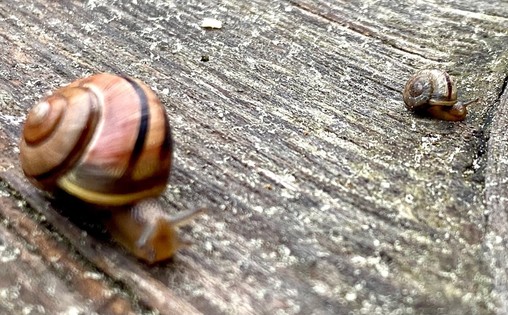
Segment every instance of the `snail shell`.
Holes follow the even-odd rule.
[[[169,258],[181,245],[173,227],[196,213],[201,209],[184,213],[176,218],[167,215],[156,198],[165,190],[170,172],[172,157],[172,142],[169,122],[163,106],[153,91],[141,81],[132,78],[101,73],[74,82],[57,90],[34,106],[27,116],[20,145],[20,157],[22,169],[31,182],[38,187],[48,191],[62,190],[86,202],[112,211],[111,220],[108,225],[114,237],[137,256],[151,263]]]
[[[50,190],[57,186],[87,202],[103,205],[121,205],[131,203],[149,196],[158,196],[165,188],[169,175],[171,163],[171,138],[168,120],[163,107],[157,97],[145,84],[133,79],[106,74],[99,74],[75,82],[56,91],[31,109],[25,123],[20,149],[21,164],[26,176],[39,187]]]
[[[457,101],[457,88],[454,78],[444,71],[440,70],[421,70],[412,76],[406,83],[403,93],[403,99],[408,110],[419,112],[425,112],[436,118],[444,120],[456,121],[463,120],[467,114],[467,110],[466,106],[474,102],[478,101],[478,99],[467,102],[463,102]]]

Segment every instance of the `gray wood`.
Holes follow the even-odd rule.
[[[8,200],[28,203],[28,207],[9,206],[0,215],[8,224],[16,213],[46,217],[47,236],[64,245],[60,250],[79,253],[78,263],[95,267],[109,279],[104,288],[134,296],[129,307],[140,314],[157,308],[160,313],[249,314],[504,314],[507,308],[506,223],[506,138],[506,100],[500,101],[507,77],[508,5],[502,1],[448,1],[444,2],[265,0],[241,1],[97,1],[57,3],[45,0],[36,0],[15,4],[0,2],[0,145],[2,149],[0,164]],[[175,160],[171,181],[164,196],[172,212],[206,205],[208,213],[180,232],[195,244],[179,253],[171,262],[148,268],[111,242],[84,234],[82,229],[66,220],[46,195],[34,189],[21,177],[16,148],[25,113],[43,94],[79,77],[103,71],[126,74],[142,79],[159,93],[170,117],[175,143]],[[404,110],[401,91],[409,75],[421,68],[441,68],[458,77],[460,99],[480,98],[464,122],[450,123],[416,116]],[[221,29],[204,29],[199,26],[204,17],[214,17],[224,22]],[[40,272],[56,279],[62,275],[49,268]],[[15,226],[10,233],[23,234]],[[8,306],[0,301],[0,311]]]
[[[487,206],[488,210],[487,215],[488,220],[485,229],[485,245],[487,249],[486,253],[491,262],[494,287],[494,294],[499,295],[499,313],[508,313],[508,254],[506,250],[507,246],[508,226],[508,220],[507,216],[508,202],[507,194],[508,190],[508,169],[506,161],[506,157],[508,153],[506,126],[508,126],[508,91],[505,89],[496,106],[498,109],[493,119],[488,147],[488,157],[486,171],[486,182],[485,193]]]
[[[0,196],[0,213],[5,219],[0,226],[0,282],[1,293],[0,314],[7,314],[109,314],[114,315],[135,314],[142,308],[133,311],[130,300],[124,294],[116,292],[107,282],[102,273],[83,265],[82,259],[76,259],[75,254],[61,242],[56,242],[44,226],[44,218],[39,216],[37,221],[19,208],[8,194]],[[8,230],[13,229],[19,236]]]

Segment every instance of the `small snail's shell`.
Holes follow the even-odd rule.
[[[408,109],[414,111],[423,110],[430,106],[436,105],[443,106],[453,106],[457,101],[457,90],[454,78],[443,71],[439,70],[421,70],[411,77],[406,83],[403,94],[404,101]]]
[[[170,129],[166,113],[158,98],[150,88],[143,83],[135,79],[103,73],[78,80],[58,90],[38,103],[30,110],[24,128],[20,148],[20,156],[22,169],[28,178],[39,187],[51,191],[57,186],[70,194],[90,203],[107,206],[130,204],[147,197],[160,195],[165,188],[170,172],[172,151]]]

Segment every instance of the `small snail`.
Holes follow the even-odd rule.
[[[177,236],[175,227],[200,213],[202,209],[183,212],[173,217],[167,215],[157,198],[165,189],[169,176],[172,159],[172,141],[168,117],[157,96],[148,86],[136,79],[102,73],[78,80],[56,91],[42,100],[29,111],[24,127],[20,147],[20,157],[22,169],[30,181],[39,188],[52,192],[61,190],[94,206],[111,211],[111,218],[108,225],[114,238],[136,256],[150,263],[168,259],[176,250],[185,245]]]
[[[471,101],[463,102],[457,101],[457,90],[454,78],[444,71],[438,70],[421,70],[412,76],[406,84],[403,93],[403,97],[407,108],[412,111],[423,113],[427,113],[431,116],[439,119],[451,121],[459,121],[465,119],[467,112],[466,106],[478,101],[477,99]]]

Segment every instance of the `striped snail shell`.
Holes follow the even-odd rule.
[[[455,121],[459,121],[465,119],[467,112],[466,106],[478,101],[478,99],[466,102],[457,101],[457,88],[454,78],[444,71],[432,69],[434,70],[421,70],[414,74],[406,83],[403,93],[403,98],[407,109],[415,112],[426,113],[433,117],[444,120]]]
[[[48,191],[62,190],[86,202],[111,211],[111,219],[108,225],[114,238],[138,257],[151,263],[169,258],[181,245],[174,227],[198,213],[200,209],[181,213],[178,217],[169,217],[157,199],[165,189],[169,177],[172,158],[172,141],[168,117],[158,97],[149,87],[140,81],[129,77],[102,73],[78,80],[54,92],[35,105],[29,112],[24,127],[20,147],[20,157],[22,169],[30,181],[38,187]]]

